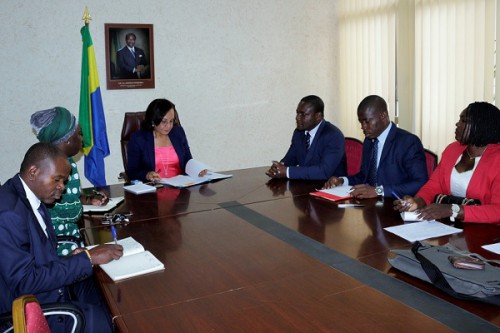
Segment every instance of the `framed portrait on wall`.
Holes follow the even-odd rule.
[[[154,61],[153,24],[105,24],[106,61],[107,89],[134,89],[155,88]]]

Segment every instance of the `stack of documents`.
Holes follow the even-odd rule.
[[[352,186],[345,185],[343,186],[337,186],[333,188],[328,189],[324,189],[309,193],[311,195],[323,198],[329,200],[334,201],[338,201],[347,199],[352,198],[351,191]]]
[[[136,184],[124,186],[124,190],[135,194],[142,194],[146,193],[155,192],[156,191],[156,187],[142,183],[137,183],[139,184]]]

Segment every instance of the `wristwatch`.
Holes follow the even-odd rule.
[[[384,190],[382,185],[378,186],[376,186],[375,189],[376,194],[379,196],[383,196],[384,194]]]
[[[452,214],[450,217],[450,221],[454,222],[456,217],[457,217],[460,211],[460,206],[456,204],[452,204],[451,206]]]

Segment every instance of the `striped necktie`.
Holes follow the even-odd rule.
[[[311,137],[309,133],[310,132],[305,132],[306,144],[306,149],[308,150],[310,147],[310,137]]]

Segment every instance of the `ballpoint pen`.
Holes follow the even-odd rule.
[[[116,230],[114,225],[111,225],[111,229],[112,235],[114,239],[115,244],[117,244],[117,239]]]
[[[403,206],[406,207],[410,205],[410,203],[406,201],[401,198],[393,191],[392,192],[393,196],[400,201]]]

